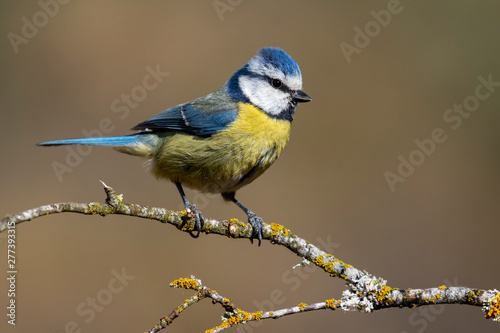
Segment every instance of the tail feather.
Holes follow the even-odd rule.
[[[109,146],[114,146],[115,149],[121,152],[137,156],[150,156],[154,150],[154,148],[158,142],[158,136],[151,134],[137,133],[139,134],[134,134],[125,136],[111,137],[94,137],[60,140],[43,142],[36,145],[41,146],[48,146],[71,145],[86,145]]]
[[[132,135],[115,137],[93,137],[70,139],[62,140],[50,141],[39,143],[36,145],[43,146],[72,145],[90,145],[113,146],[121,146],[141,143],[142,141],[136,133]]]

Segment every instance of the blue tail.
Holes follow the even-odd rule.
[[[113,137],[96,137],[80,138],[63,140],[49,141],[36,144],[42,146],[70,145],[89,145],[112,146],[123,146],[142,143],[145,138],[141,137],[140,139],[141,134],[132,134],[132,135]]]

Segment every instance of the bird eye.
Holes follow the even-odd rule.
[[[272,79],[271,81],[271,85],[275,88],[279,88],[283,85],[282,84],[281,80],[277,79]]]

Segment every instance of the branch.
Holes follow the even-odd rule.
[[[283,316],[304,312],[327,309],[335,310],[340,302],[333,299],[318,303],[310,304],[301,303],[294,307],[278,310],[265,312],[259,311],[253,313],[242,310],[238,308],[227,298],[220,295],[214,290],[206,286],[202,285],[201,280],[197,279],[193,275],[189,278],[180,278],[170,283],[170,287],[185,289],[190,289],[198,292],[189,299],[185,301],[175,309],[167,316],[160,319],[160,322],[147,332],[150,333],[155,333],[169,325],[187,308],[205,298],[211,298],[213,304],[220,304],[226,312],[220,325],[206,331],[206,333],[213,333],[220,332],[226,329],[237,325],[244,324],[251,321],[259,321],[265,319],[276,319]]]
[[[192,276],[188,278],[180,278],[170,283],[170,287],[185,289],[189,289],[197,291],[195,295],[188,299],[178,306],[167,316],[161,319],[148,333],[156,333],[170,325],[187,308],[206,298],[211,298],[213,304],[220,304],[226,312],[223,317],[223,321],[220,325],[206,331],[206,333],[216,333],[237,325],[242,325],[252,321],[258,321],[266,319],[276,319],[283,316],[318,310],[335,310],[339,308],[348,311],[352,308],[367,312],[392,307],[414,307],[435,304],[451,304],[455,303],[479,306],[486,304],[483,308],[486,318],[498,321],[500,310],[500,292],[495,290],[485,291],[462,287],[451,287],[441,286],[437,288],[400,290],[385,286],[380,291],[359,291],[357,287],[351,285],[343,294],[342,299],[338,300],[332,298],[321,302],[310,304],[300,303],[296,306],[268,312],[259,311],[251,313],[238,308],[227,298],[220,295],[214,290],[202,284],[200,280]],[[376,308],[372,304],[377,304]]]
[[[123,196],[118,194],[110,187],[103,183],[106,194],[106,204],[96,202],[82,203],[66,202],[46,205],[13,215],[4,217],[0,222],[0,233],[8,227],[47,215],[66,212],[106,216],[110,214],[119,214],[155,220],[173,225],[181,231],[190,232],[195,229],[195,217],[190,210],[174,211],[165,209],[134,204],[127,204],[123,202]],[[263,225],[263,238],[279,245],[286,247],[299,256],[314,263],[332,276],[337,276],[351,283],[356,283],[367,274],[321,250],[314,245],[294,234],[289,230],[278,224],[273,223]],[[221,221],[205,218],[201,233],[222,235],[231,238],[243,238],[252,239],[252,228],[250,224],[234,219]]]
[[[273,223],[263,225],[263,239],[287,248],[307,262],[312,262],[333,277],[341,278],[347,282],[347,290],[344,291],[340,300],[331,299],[308,305],[302,303],[294,307],[275,311],[250,313],[237,308],[225,298],[209,288],[202,285],[201,281],[193,279],[176,280],[170,285],[181,288],[195,290],[199,292],[182,304],[168,316],[162,319],[150,332],[155,332],[169,325],[183,310],[205,298],[211,298],[215,303],[219,303],[229,314],[226,321],[212,330],[217,333],[228,327],[256,320],[280,317],[286,315],[315,310],[340,308],[345,311],[354,310],[366,312],[392,307],[414,307],[435,304],[465,304],[475,306],[481,306],[486,318],[500,322],[500,292],[496,290],[486,290],[461,287],[450,287],[444,286],[427,289],[401,289],[389,287],[384,280],[357,269],[299,237],[281,225]],[[13,228],[18,224],[43,216],[58,213],[69,212],[90,215],[98,214],[104,217],[110,214],[126,215],[155,220],[173,225],[181,231],[190,232],[195,229],[195,217],[190,210],[175,211],[154,207],[123,203],[123,195],[117,195],[112,188],[103,183],[107,198],[104,204],[95,202],[85,203],[64,202],[43,206],[5,217],[0,222],[0,232]],[[221,221],[212,219],[205,219],[201,232],[221,235],[231,238],[252,238],[252,225],[233,219]]]

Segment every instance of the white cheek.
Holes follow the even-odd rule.
[[[239,85],[245,95],[250,101],[253,104],[270,114],[277,115],[287,108],[288,105],[289,95],[282,91],[271,87],[267,81],[247,77],[242,75],[239,79]]]

